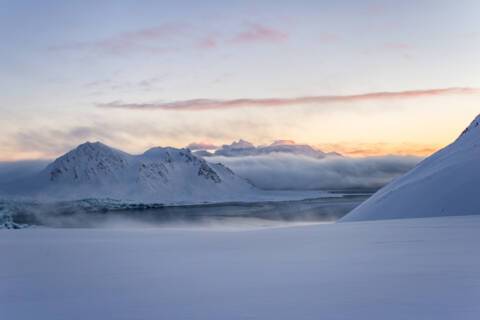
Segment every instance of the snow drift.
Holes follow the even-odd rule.
[[[342,221],[346,221],[426,217],[439,216],[450,216],[480,214],[480,198],[478,194],[478,188],[480,184],[480,114],[473,121],[454,142],[423,161],[410,171],[381,189],[370,198],[342,219]]]

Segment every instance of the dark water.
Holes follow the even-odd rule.
[[[200,226],[225,226],[236,227],[273,226],[300,223],[332,222],[342,217],[370,196],[367,194],[349,194],[341,197],[323,198],[295,201],[248,203],[237,203],[179,206],[136,207],[122,208],[111,208],[91,206],[87,207],[75,206],[58,206],[32,205],[14,210],[12,215],[13,223],[35,225],[64,228],[86,228],[150,226],[154,227],[171,226],[179,227]]]

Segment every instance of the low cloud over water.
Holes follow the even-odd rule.
[[[408,171],[421,161],[421,158],[412,156],[384,156],[359,158],[339,157],[330,157],[319,159],[303,156],[284,154],[270,154],[258,156],[228,157],[211,157],[205,158],[211,162],[220,162],[226,165],[239,175],[249,180],[258,187],[266,189],[297,189],[301,190],[314,189],[375,189],[381,187],[396,177]]]

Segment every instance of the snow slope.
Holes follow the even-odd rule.
[[[480,315],[480,256],[478,252],[480,216],[470,216],[320,225],[313,226],[232,232],[204,230],[126,229],[27,229],[15,231],[0,231],[2,259],[0,265],[0,318],[20,320],[43,319],[53,320],[158,319],[235,320],[239,319],[314,320],[388,319],[393,320],[477,320]]]
[[[370,198],[341,220],[348,221],[421,217],[467,215],[480,214],[480,198],[478,194],[480,183],[480,116],[477,116],[472,122],[453,143],[418,164],[415,168],[378,191]]]
[[[241,199],[257,191],[250,183],[234,174],[231,170],[220,164],[211,164],[195,156],[187,149],[163,148],[153,148],[140,155],[131,155],[98,142],[94,143],[87,142],[57,159],[46,167],[43,171],[28,178],[8,185],[8,192],[43,199],[63,199],[70,200],[88,198],[109,198],[150,202],[165,202],[169,203],[186,202],[202,202]]]

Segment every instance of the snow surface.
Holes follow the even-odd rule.
[[[477,116],[474,120],[463,132],[454,143],[437,152],[420,163],[413,169],[401,177],[396,179],[376,193],[370,198],[342,219],[342,221],[350,221],[384,219],[406,218],[436,216],[450,216],[480,214],[480,198],[477,193],[480,183],[480,116]]]
[[[470,216],[335,224],[273,229],[256,229],[234,232],[204,230],[128,229],[32,229],[0,231],[2,258],[0,262],[0,309],[2,319],[30,320],[81,319],[231,319],[316,319],[405,319],[448,319],[477,320],[480,315],[480,260],[477,244],[480,240],[480,216]]]

